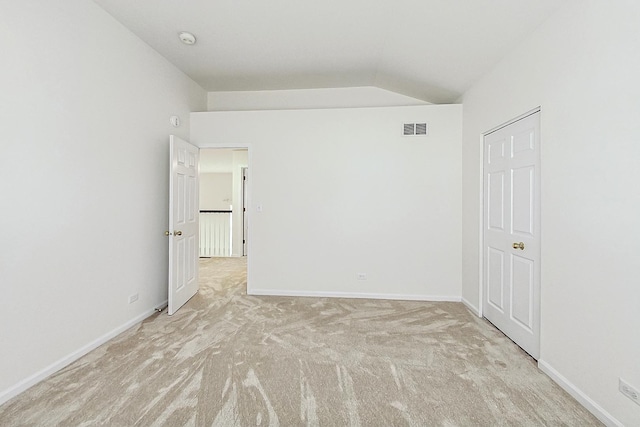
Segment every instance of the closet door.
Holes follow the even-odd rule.
[[[483,312],[485,317],[534,358],[539,358],[540,310],[540,153],[539,111],[486,135],[484,139],[484,203],[483,254],[484,268],[483,291]]]

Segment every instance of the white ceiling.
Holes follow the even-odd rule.
[[[435,103],[453,102],[479,78],[563,4],[565,0],[284,0],[259,1],[237,0],[93,0],[208,91],[230,91],[375,86]],[[182,44],[176,36],[181,30],[196,34],[197,42],[193,47]]]

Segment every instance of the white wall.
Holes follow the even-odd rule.
[[[376,87],[354,87],[350,88],[336,88],[284,90],[246,91],[220,91],[208,93],[208,111],[280,110],[287,109],[305,109],[394,106],[425,105],[430,104],[428,102]]]
[[[129,323],[147,315],[167,298],[167,240],[163,234],[168,222],[168,135],[173,132],[188,139],[189,111],[205,109],[205,92],[91,1],[79,0],[46,1],[26,0],[18,2],[3,2],[0,17],[0,50],[3,56],[0,71],[0,128],[2,132],[2,154],[0,158],[0,213],[4,227],[0,247],[0,280],[3,293],[0,304],[0,403],[34,382]],[[184,124],[178,129],[170,127],[169,116],[180,115]],[[128,296],[138,292],[139,301],[128,305]]]
[[[464,95],[463,186],[463,298],[478,307],[478,276],[481,133],[537,106],[541,106],[542,164],[542,321],[540,366],[551,374],[609,424],[640,425],[640,408],[618,392],[618,376],[640,388],[640,335],[637,322],[640,305],[639,269],[640,265],[640,193],[637,189],[640,178],[640,53],[640,2],[628,0],[572,1],[541,27],[512,54]]]
[[[429,106],[352,109],[195,113],[191,115],[191,138],[199,147],[214,144],[250,144],[250,181],[251,185],[249,267],[250,293],[359,295],[435,299],[460,299],[461,172],[460,167],[461,105],[431,105]],[[400,137],[403,121],[424,121],[430,124],[430,136],[426,138]],[[356,281],[356,273],[367,273],[368,281]],[[255,212],[258,204],[264,207],[263,213]]]
[[[233,153],[233,149],[211,149],[209,150],[201,150],[199,156],[199,173],[232,173]]]
[[[233,173],[202,173],[199,175],[200,181],[200,210],[229,210],[232,203],[232,189],[233,185],[232,181]]]

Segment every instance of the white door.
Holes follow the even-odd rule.
[[[169,229],[168,234],[170,239],[169,252],[169,279],[168,302],[168,314],[172,315],[198,291],[198,257],[199,188],[198,169],[199,149],[185,141],[173,135],[170,138],[170,188]]]
[[[539,358],[540,310],[540,132],[540,113],[537,112],[484,136],[484,218],[483,255],[484,267],[483,290],[483,312],[485,317],[534,358]]]
[[[243,256],[247,256],[248,227],[248,210],[247,212],[248,204],[248,168],[242,168],[242,208],[243,230]]]

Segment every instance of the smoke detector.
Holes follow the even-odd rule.
[[[194,35],[192,33],[186,32],[179,32],[179,37],[182,42],[187,45],[192,45],[196,43],[196,39]]]

